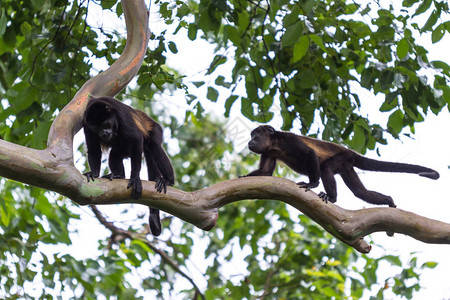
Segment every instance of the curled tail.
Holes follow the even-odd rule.
[[[373,159],[367,158],[359,155],[355,157],[355,167],[365,170],[374,171],[395,172],[410,173],[417,174],[420,176],[425,177],[436,180],[440,177],[439,173],[432,169],[417,165],[412,164],[389,162],[381,161]]]

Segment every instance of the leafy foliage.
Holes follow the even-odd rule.
[[[181,27],[188,28],[188,38],[196,39],[202,31],[201,37],[218,46],[217,55],[213,60],[207,73],[218,79],[223,75],[213,73],[219,65],[227,61],[234,65],[231,76],[225,81],[215,82],[219,86],[231,87],[231,93],[226,102],[227,109],[240,100],[242,114],[254,122],[269,122],[274,116],[268,109],[279,105],[279,112],[283,120],[283,129],[288,130],[296,126],[294,120],[300,120],[302,134],[308,133],[314,121],[323,124],[322,138],[346,144],[360,152],[375,148],[376,143],[385,143],[384,131],[397,138],[406,126],[414,133],[414,123],[422,121],[429,110],[436,114],[450,102],[450,92],[448,88],[450,66],[440,61],[430,62],[427,56],[428,50],[417,44],[413,32],[426,33],[431,31],[434,44],[450,31],[450,22],[441,22],[440,16],[449,12],[448,2],[444,1],[405,1],[397,7],[380,7],[377,2],[333,1],[247,1],[243,0],[227,1],[204,1],[175,2],[160,1],[161,13],[168,23],[172,23],[174,17],[180,20],[177,30]],[[361,88],[383,95],[384,101],[379,104],[380,110],[390,114],[388,124],[375,124],[359,110],[369,100],[361,99],[358,92]],[[435,71],[434,83],[419,74],[424,70]],[[431,12],[425,24],[421,25],[416,21],[418,17]],[[245,87],[246,95],[234,94],[238,85]],[[207,99],[215,101],[217,97],[211,97],[214,87],[209,86]]]
[[[227,118],[232,106],[240,103],[242,115],[253,121],[266,122],[281,116],[284,130],[301,126],[302,133],[309,133],[315,121],[321,124],[321,138],[343,142],[362,152],[384,142],[384,131],[398,137],[407,126],[414,132],[414,124],[423,120],[428,110],[437,113],[450,103],[450,67],[443,61],[429,61],[426,49],[416,43],[415,33],[431,33],[431,41],[436,44],[449,32],[450,22],[442,22],[441,15],[448,13],[448,2],[432,0],[410,0],[401,2],[404,10],[351,1],[252,1],[236,0],[156,1],[161,15],[176,35],[186,34],[190,40],[204,39],[216,45],[215,56],[204,76],[212,80],[192,83],[199,88],[208,82],[205,100],[192,93],[188,80],[166,65],[167,55],[180,52],[177,40],[166,40],[167,30],[152,36],[152,42],[157,46],[148,53],[135,85],[117,97],[147,100],[154,99],[157,94],[177,89],[184,89],[189,107],[184,122],[169,116],[170,112],[156,109],[150,101],[133,102],[135,107],[149,111],[170,131],[180,150],[172,156],[179,188],[186,190],[198,189],[246,172],[246,167],[256,163],[252,157],[235,158],[231,143],[225,139],[223,124],[205,115],[203,107],[207,101],[220,103],[222,87],[230,91],[224,102]],[[189,225],[169,217],[162,220],[165,230],[159,240],[146,236],[143,217],[133,215],[133,225],[127,228],[134,238],[117,235],[102,236],[98,251],[88,258],[69,255],[67,248],[83,247],[83,237],[77,238],[73,225],[82,226],[87,217],[78,215],[68,200],[40,189],[0,179],[0,297],[9,299],[66,297],[92,299],[100,297],[141,298],[146,295],[194,298],[199,296],[192,282],[200,286],[206,298],[252,298],[275,295],[280,298],[302,298],[329,299],[359,298],[367,292],[381,298],[387,293],[404,296],[409,299],[420,289],[419,276],[423,269],[435,267],[433,262],[418,265],[414,256],[407,265],[396,257],[387,255],[377,258],[359,255],[335,240],[303,215],[298,215],[279,202],[263,201],[242,202],[222,208],[216,229],[203,234]],[[96,4],[120,18],[123,9],[118,1],[0,0],[0,138],[35,148],[44,148],[52,119],[96,70],[96,61],[105,61],[112,64],[124,48],[125,42],[118,30],[108,30],[86,22],[86,14]],[[362,88],[384,96],[379,110],[390,114],[386,124],[376,124],[360,112],[368,100],[359,98],[358,90]],[[398,267],[397,272],[382,285],[376,271],[382,262]],[[433,84],[418,74],[424,69],[434,71]],[[220,67],[226,64],[232,64],[231,74],[222,74]],[[235,274],[233,267],[239,254],[244,258]],[[422,26],[416,19],[425,14],[428,18]],[[196,264],[201,275],[194,276]]]

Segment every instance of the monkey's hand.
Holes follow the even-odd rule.
[[[142,195],[142,183],[140,178],[138,177],[134,177],[136,178],[130,178],[127,188],[128,190],[131,186],[132,190],[131,194],[132,198],[137,199]]]
[[[321,192],[317,195],[326,203],[331,202],[331,203],[335,203],[336,202],[336,198],[332,198],[328,196],[325,192]]]
[[[169,181],[171,180],[165,178],[161,176],[157,179],[156,178],[155,188],[160,194],[163,190],[165,194],[167,192],[167,188],[168,184],[169,186],[173,185],[173,183]]]
[[[120,175],[111,173],[103,176],[102,177],[102,178],[106,178],[110,180],[111,182],[114,179],[122,179],[126,178],[122,175]]]
[[[319,184],[318,180],[317,182],[312,182],[308,183],[304,182],[298,182],[297,185],[299,185],[300,188],[305,188],[307,192],[308,191],[313,188],[317,187]]]
[[[98,178],[99,176],[98,172],[88,171],[90,172],[83,173],[83,175],[87,177],[87,181],[89,182],[91,178],[92,181],[94,181],[94,178]]]

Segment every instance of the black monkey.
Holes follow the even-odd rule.
[[[163,140],[163,132],[160,125],[142,111],[134,109],[111,97],[90,98],[83,119],[83,125],[88,151],[88,161],[91,171],[84,173],[88,180],[99,177],[102,150],[111,149],[108,162],[111,173],[102,177],[111,179],[117,178],[125,178],[123,159],[129,157],[131,161],[131,175],[127,188],[132,188],[131,196],[137,200],[142,194],[142,186],[140,174],[143,152],[147,163],[148,179],[156,182],[155,187],[157,191],[166,193],[167,187],[174,184],[174,172],[170,160],[161,145]],[[158,236],[161,232],[159,210],[150,207],[149,224],[153,235]]]
[[[334,174],[340,174],[346,184],[355,196],[369,203],[382,205],[386,204],[392,207],[396,207],[391,197],[374,191],[367,190],[363,185],[353,167],[365,170],[376,171],[412,173],[435,180],[439,178],[439,174],[430,168],[409,164],[380,161],[364,157],[354,151],[333,143],[324,141],[287,132],[277,131],[272,126],[264,125],[258,127],[251,132],[251,139],[248,144],[250,150],[261,155],[259,168],[246,176],[272,176],[277,160],[281,160],[292,169],[298,173],[307,175],[310,183],[302,182],[296,183],[301,187],[308,190],[318,186],[321,177],[326,193],[322,192],[318,195],[325,201],[336,202],[337,192]]]

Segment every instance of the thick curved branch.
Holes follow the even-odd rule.
[[[48,146],[55,151],[63,144],[67,144],[64,148],[72,149],[73,137],[81,128],[81,124],[82,116],[86,106],[89,95],[102,96],[113,96],[120,92],[134,77],[137,73],[143,62],[150,36],[150,32],[148,28],[148,10],[143,0],[122,0],[122,4],[127,30],[127,41],[124,51],[116,62],[105,71],[87,81],[77,93],[73,99],[57,116],[51,127],[48,139]]]
[[[167,194],[160,194],[155,191],[154,182],[143,182],[144,191],[142,197],[136,201],[130,198],[130,191],[126,189],[127,180],[118,180],[111,182],[102,179],[101,185],[105,188],[104,194],[84,200],[86,204],[139,203],[163,210],[190,223],[204,230],[209,230],[214,227],[219,214],[217,210],[226,204],[241,200],[252,199],[269,199],[282,201],[294,207],[312,219],[337,238],[363,253],[368,253],[372,247],[362,240],[367,235],[374,232],[384,232],[401,233],[427,243],[450,244],[450,224],[420,216],[397,208],[381,207],[357,210],[347,210],[331,203],[325,203],[314,192],[299,188],[294,182],[283,178],[271,177],[246,177],[225,181],[204,189],[192,192],[186,192],[173,188],[168,188]]]

